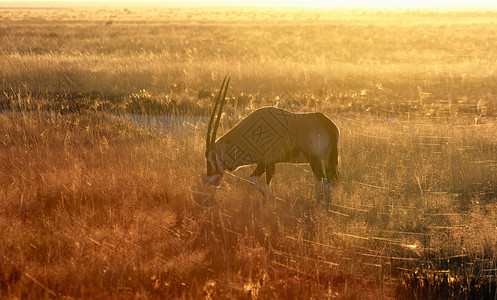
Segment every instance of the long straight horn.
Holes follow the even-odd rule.
[[[212,125],[217,109],[221,95],[227,76],[225,76],[221,87],[217,96],[215,105],[212,111],[210,119],[208,125],[206,141],[206,152],[208,152],[211,148],[211,131]]]
[[[221,103],[218,115],[217,116],[216,122],[212,133],[211,140],[211,145],[214,145],[216,137],[217,130],[220,122],[220,120],[222,113],[223,107],[225,103],[225,99],[226,95],[230,80],[230,76],[228,79],[225,87],[223,96],[220,101],[221,101]]]

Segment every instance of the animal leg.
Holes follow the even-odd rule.
[[[250,176],[249,180],[254,183],[254,185],[260,192],[264,194],[265,197],[269,197],[270,193],[270,182],[274,174],[275,170],[275,165],[274,163],[267,165],[268,164],[259,163],[256,168]],[[266,174],[265,187],[263,187],[257,183],[257,178],[263,174],[265,173]]]
[[[266,165],[265,171],[266,175],[266,184],[269,185],[271,180],[274,175],[275,171],[275,163],[271,163],[273,164]]]
[[[265,178],[266,176],[266,184],[265,189],[266,191],[265,196],[268,198],[270,196],[271,190],[270,182],[275,172],[275,163],[271,163],[273,164],[266,165],[265,174],[266,172]]]
[[[327,204],[330,202],[331,198],[331,191],[332,183],[329,182],[325,179],[320,179],[317,184],[316,187],[316,200],[319,201],[323,201]]]
[[[320,159],[315,156],[309,155],[309,159],[311,167],[316,177],[318,182],[316,186],[316,197],[318,201],[324,201],[329,204],[330,192],[331,187],[327,178],[324,164],[324,160]]]
[[[309,160],[311,167],[312,170],[318,180],[318,181],[322,179],[326,179],[326,175],[324,174],[323,169],[322,160],[321,160],[315,156],[311,155],[309,155]]]
[[[328,182],[332,183],[334,179],[338,178],[338,151],[336,147],[331,150],[328,160],[328,163],[326,167],[326,175]]]
[[[259,163],[256,168],[250,176],[250,181],[251,181],[255,184],[257,180],[257,178],[261,176],[266,170],[266,165],[262,163]]]
[[[249,180],[253,183],[254,183],[255,188],[259,190],[266,198],[268,195],[267,187],[268,185],[266,183],[266,188],[262,187],[257,181],[257,180],[260,176],[266,172],[266,182],[267,180],[267,168],[266,164],[261,163],[256,166],[256,168],[250,176]]]

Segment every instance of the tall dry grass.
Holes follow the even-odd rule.
[[[454,104],[464,102],[476,105],[480,101],[493,103],[491,96],[495,94],[495,58],[491,49],[495,48],[495,27],[490,25],[495,18],[495,12],[440,12],[406,11],[376,12],[328,10],[225,9],[117,10],[4,10],[0,20],[3,25],[0,47],[1,90],[7,92],[28,89],[31,93],[46,94],[87,94],[94,91],[104,99],[120,98],[144,89],[159,97],[181,86],[185,90],[211,89],[218,86],[218,79],[229,73],[238,84],[232,88],[235,94],[261,94],[271,103],[278,94],[303,92],[343,99],[356,105],[383,100],[394,103],[419,100],[418,87],[436,98]]]
[[[344,12],[277,10],[212,10],[157,10],[153,11],[115,10],[37,10],[3,11],[0,58],[1,113],[0,120],[0,294],[7,298],[73,297],[78,298],[334,298],[490,297],[495,294],[496,182],[495,58],[493,52],[493,12]],[[264,204],[264,198],[242,179],[252,171],[248,167],[226,175],[211,199],[217,205],[207,210],[194,202],[208,196],[199,184],[205,168],[204,153],[205,116],[210,111],[211,97],[225,72],[233,75],[233,84],[220,131],[224,132],[256,107],[269,104],[300,111],[322,110],[340,127],[340,178],[329,205],[316,201],[312,171],[305,165],[278,165],[274,182],[274,197]]]
[[[464,284],[463,276],[475,276],[475,283],[465,285],[466,291],[491,292],[493,287],[479,290],[478,276],[488,275],[494,265],[495,217],[495,124],[474,125],[455,120],[445,124],[428,120],[414,122],[367,118],[360,120],[335,118],[343,132],[340,153],[341,177],[329,206],[317,203],[314,194],[314,179],[308,166],[278,165],[274,183],[274,198],[264,205],[264,198],[237,176],[248,176],[248,168],[225,176],[223,186],[214,196],[219,205],[210,209],[199,208],[194,201],[204,166],[203,147],[204,123],[186,123],[178,116],[172,131],[158,131],[106,112],[61,113],[45,110],[16,110],[0,114],[2,134],[2,273],[2,289],[6,295],[35,298],[53,295],[80,297],[118,297],[143,294],[153,297],[200,297],[207,294],[217,297],[240,297],[255,293],[263,298],[337,295],[355,297],[372,297],[375,293],[394,296],[394,287],[403,269],[409,275],[397,289],[414,293],[422,287],[408,270],[445,270],[457,284]],[[440,282],[433,278],[433,290]]]

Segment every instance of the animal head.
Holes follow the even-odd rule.
[[[224,172],[224,167],[223,163],[221,159],[218,155],[216,151],[216,135],[222,113],[222,111],[225,101],[226,94],[230,80],[230,78],[225,77],[223,81],[222,85],[219,91],[208,125],[207,133],[206,138],[206,149],[205,153],[207,170],[205,181],[205,183],[211,184],[217,186],[219,184]]]

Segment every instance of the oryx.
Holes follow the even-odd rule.
[[[241,166],[254,164],[258,165],[249,178],[254,182],[262,174],[266,173],[266,189],[258,188],[267,195],[270,183],[275,171],[275,164],[280,162],[301,163],[309,163],[320,185],[329,184],[337,177],[339,130],[335,124],[322,113],[294,113],[275,107],[265,107],[255,110],[216,141],[216,135],[220,120],[230,79],[225,77],[217,97],[208,125],[206,141],[206,147],[207,173],[206,182],[218,186],[225,170],[232,171]]]

